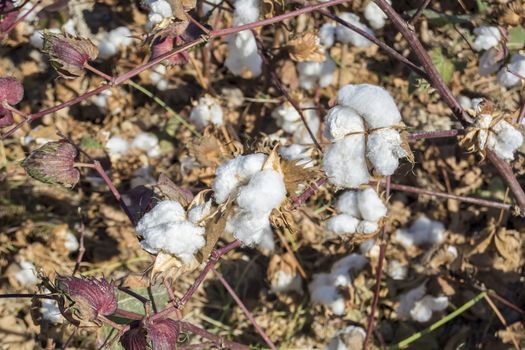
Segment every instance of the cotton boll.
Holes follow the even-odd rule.
[[[98,57],[101,59],[107,59],[115,55],[119,52],[119,48],[129,46],[132,42],[132,34],[130,30],[125,26],[121,26],[116,28],[109,32],[98,35],[98,40],[99,42],[98,47],[99,53]]]
[[[272,116],[276,121],[277,125],[283,129],[286,133],[293,134],[293,142],[301,144],[311,144],[313,141],[304,124],[299,113],[290,103],[286,102],[272,111]],[[318,132],[320,124],[318,116],[313,103],[309,101],[306,101],[300,104],[300,108],[307,109],[302,111],[307,124],[314,135]]]
[[[21,261],[19,264],[20,268],[21,269],[14,274],[15,279],[19,282],[21,286],[25,287],[29,286],[34,285],[39,281],[34,264],[28,261]]]
[[[359,209],[357,191],[345,191],[338,199],[336,206],[336,210],[340,213],[348,214],[349,215],[360,218],[361,214]]]
[[[165,244],[160,248],[178,257],[186,264],[190,263],[195,253],[204,246],[206,242],[204,238],[205,228],[196,226],[190,222],[186,221],[172,223],[167,231],[166,229],[166,236],[167,236]]]
[[[41,299],[41,306],[40,311],[42,315],[42,319],[47,321],[53,324],[60,324],[64,322],[64,319],[57,304],[57,300],[45,299]]]
[[[348,273],[349,271],[356,272],[361,270],[368,264],[368,260],[363,256],[359,254],[354,253],[340,259],[334,263],[331,269],[333,275],[334,274],[343,273],[341,272]]]
[[[433,311],[441,311],[445,309],[448,305],[448,297],[443,297],[435,298],[429,295],[427,295],[420,300],[416,302],[410,312],[412,319],[418,322],[424,323],[429,321],[432,315]]]
[[[117,136],[112,137],[107,140],[105,147],[107,149],[110,156],[121,156],[127,154],[129,150],[129,144],[126,140],[122,138]]]
[[[160,156],[160,148],[157,136],[151,133],[141,132],[134,139],[131,144],[131,147],[137,148],[147,152],[148,156],[152,157],[152,158]]]
[[[370,25],[373,29],[382,29],[385,25],[385,20],[389,17],[371,0],[367,5],[364,10],[364,16],[368,21]],[[387,0],[388,3],[391,4],[391,0]]]
[[[143,233],[152,228],[165,224],[169,224],[175,221],[184,221],[186,218],[186,214],[184,209],[179,202],[171,200],[165,200],[157,204],[154,208],[144,215],[136,226],[136,230],[139,235],[144,236]]]
[[[332,338],[325,350],[353,350],[361,347],[366,336],[366,333],[363,328],[355,326],[349,326],[341,330],[337,331],[336,335]]]
[[[302,295],[301,277],[296,273],[290,273],[280,270],[275,273],[275,277],[271,280],[271,288],[274,293],[296,292]]]
[[[268,216],[264,215],[253,215],[249,212],[240,210],[227,221],[225,230],[233,234],[235,238],[239,240],[244,244],[248,246],[252,246],[260,243],[265,236],[271,234],[272,230],[269,221]]]
[[[286,196],[286,190],[283,177],[280,173],[274,170],[264,170],[257,173],[252,177],[247,185],[241,188],[237,197],[236,201],[239,207],[255,215],[268,215],[272,209],[279,207]]]
[[[519,84],[521,82],[521,78],[517,75],[525,76],[525,56],[519,54],[515,54],[511,59],[510,63],[499,71],[497,77],[498,82],[505,87],[509,88]]]
[[[312,302],[320,304],[329,306],[332,308],[332,312],[337,315],[342,315],[345,309],[345,305],[343,297],[339,293],[335,287],[329,284],[329,280],[327,280],[328,274],[317,274],[313,276],[313,280],[309,286],[310,295]]]
[[[426,290],[425,283],[401,295],[399,299],[399,305],[396,311],[400,319],[404,319],[409,318],[411,311],[415,304],[418,300],[422,299],[425,294]]]
[[[350,43],[357,47],[364,48],[369,46],[373,43],[354,31],[348,28],[338,24],[336,28],[336,34],[337,40],[341,42],[346,44]],[[354,25],[355,26],[371,35],[375,35],[374,34],[373,30],[369,28],[365,25],[361,23],[358,16],[352,13],[345,12],[341,13],[339,17],[345,21]]]
[[[158,1],[153,1],[149,3],[150,11],[154,13],[158,14],[166,18],[167,17],[171,17],[172,15],[172,9],[169,3],[163,0],[156,0]]]
[[[354,188],[367,183],[369,179],[369,174],[364,154],[365,150],[365,139],[364,135],[351,135],[330,145],[325,153],[323,160],[323,167],[328,178],[331,183],[337,186],[350,188]],[[352,164],[352,169],[350,172],[344,165]]]
[[[477,51],[487,50],[498,45],[501,39],[501,34],[498,27],[490,26],[483,26],[474,29],[474,33],[476,36],[476,38],[472,45],[473,49]]]
[[[234,190],[238,187],[245,184],[254,174],[261,170],[263,164],[267,157],[266,155],[259,153],[243,156],[239,156],[231,160],[225,162],[218,167],[216,171],[216,177],[212,185],[212,188],[214,192],[215,201],[219,204],[223,203]]]
[[[353,108],[358,114],[364,118],[367,124],[368,128],[375,129],[393,126],[401,123],[401,115],[392,97],[388,91],[378,86],[367,84],[360,84],[356,85],[350,84],[339,89],[337,96],[337,103],[341,105]]]
[[[331,57],[325,54],[326,59],[322,62],[307,61],[299,62],[297,65],[297,69],[299,73],[299,82],[302,89],[311,90],[318,86],[322,88],[331,85],[333,81],[334,73],[336,71],[337,67]]]
[[[68,251],[72,252],[78,250],[79,246],[79,243],[75,235],[69,231],[68,231],[65,238],[64,246]]]
[[[324,23],[319,30],[318,35],[320,42],[320,44],[326,48],[329,48],[333,46],[335,41],[335,37],[336,25],[335,25],[331,23]]]
[[[157,65],[156,67],[149,72],[149,78],[152,83],[161,91],[167,90],[169,83],[165,78],[166,72],[167,71],[166,66],[162,65]]]
[[[376,222],[386,215],[387,209],[383,202],[379,197],[376,191],[369,187],[357,193],[357,199],[359,211],[362,218],[369,221]]]
[[[501,55],[498,50],[493,47],[482,54],[479,59],[479,74],[482,76],[486,76],[494,73],[498,71],[501,66],[501,60],[499,60],[497,56]]]
[[[369,135],[367,143],[367,156],[370,161],[378,173],[383,176],[388,176],[393,174],[399,165],[399,158],[405,157],[406,153],[402,146],[402,141],[399,132],[393,129],[381,129],[373,132]]]
[[[312,161],[310,149],[309,147],[297,144],[292,144],[287,146],[283,146],[279,148],[279,155],[284,159],[291,161],[297,161],[297,165],[301,165],[305,167],[305,168],[313,166]]]
[[[268,224],[268,227],[263,230],[261,236],[260,240],[258,244],[258,248],[263,249],[270,251],[274,251],[275,247],[274,237],[273,232],[270,226]]]
[[[262,59],[258,53],[255,38],[250,30],[246,30],[228,37],[228,55],[224,63],[227,68],[235,75],[250,78],[258,77],[262,72]]]
[[[352,216],[345,214],[340,214],[331,218],[326,222],[326,226],[327,230],[334,233],[339,235],[344,234],[351,234],[357,232],[357,227],[359,224],[359,220]]]
[[[486,148],[494,151],[499,157],[505,160],[514,160],[514,152],[520,147],[523,142],[523,136],[517,129],[505,120],[500,120],[494,124],[492,115],[485,114],[480,116],[476,121],[476,127],[480,129],[478,135],[478,143],[482,151]]]
[[[223,121],[223,111],[218,101],[209,95],[205,95],[199,99],[198,103],[192,110],[190,114],[190,121],[200,129],[204,129],[208,125],[211,123],[215,125],[222,125]]]
[[[463,109],[467,110],[472,108],[472,102],[470,98],[466,96],[462,95],[457,96],[457,100]]]
[[[238,0],[235,2],[234,19],[234,26],[251,23],[257,21],[259,17],[259,0]]]
[[[388,262],[387,273],[392,279],[397,280],[404,280],[408,274],[408,270],[406,266],[401,264],[398,260],[391,260]]]
[[[437,221],[431,220],[424,216],[417,219],[408,229],[401,229],[396,231],[395,238],[398,242],[406,248],[415,245],[419,246],[426,245],[431,245],[443,242],[445,229],[443,224]]]
[[[331,142],[339,140],[349,134],[357,134],[365,132],[365,127],[362,118],[350,107],[336,106],[330,109],[325,119],[325,126],[324,135]]]
[[[366,234],[370,234],[375,232],[378,230],[379,226],[377,222],[373,222],[364,220],[362,221],[360,221],[358,226],[357,231],[359,233]]]
[[[118,49],[116,45],[115,45],[110,41],[105,39],[108,39],[106,38],[103,39],[99,41],[101,42],[98,44],[98,49],[99,53],[98,58],[103,59],[107,59],[117,54],[118,53]]]

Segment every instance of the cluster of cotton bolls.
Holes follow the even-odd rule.
[[[367,160],[371,163],[377,173],[381,176],[388,176],[393,174],[399,165],[399,159],[407,155],[400,134],[396,129],[401,121],[401,116],[393,99],[385,89],[377,86],[365,84],[347,85],[339,90],[337,96],[338,105],[329,110],[325,120],[325,136],[331,143],[324,155],[323,164],[324,169],[330,182],[337,186],[352,188],[368,183],[370,176]]]
[[[215,201],[219,204],[225,203],[230,198],[234,198],[237,205],[234,212],[228,219],[225,230],[231,233],[245,245],[258,245],[262,248],[273,249],[273,232],[269,220],[270,213],[274,208],[278,208],[286,196],[286,190],[282,174],[266,162],[267,156],[260,153],[240,156],[225,162],[217,168],[216,177],[212,186],[214,193]]]
[[[156,254],[162,251],[173,255],[179,258],[183,263],[188,264],[192,261],[194,254],[198,252],[205,244],[205,227],[199,226],[201,222],[211,212],[211,202],[207,202],[203,204],[195,205],[186,212],[179,202],[172,200],[165,200],[156,205],[153,209],[144,215],[136,226],[136,231],[142,238],[140,243],[143,249],[153,254]]]
[[[339,292],[339,288],[347,288],[352,282],[352,273],[356,273],[362,270],[368,263],[366,258],[359,254],[350,254],[334,263],[329,273],[314,274],[312,281],[309,285],[309,291],[312,302],[324,305],[329,306],[334,314],[339,315],[343,315],[345,311],[345,297]]]
[[[474,124],[474,128],[478,129],[477,142],[480,150],[489,149],[495,152],[502,159],[509,161],[514,159],[514,152],[523,144],[523,137],[520,131],[516,129],[513,125],[502,118],[496,118],[490,114],[481,114],[476,120]]]
[[[428,246],[441,243],[444,239],[445,229],[443,223],[430,219],[425,216],[421,216],[415,220],[409,228],[397,230],[394,235],[394,239],[404,247],[409,248],[415,246]]]
[[[165,0],[143,0],[142,3],[147,9],[149,11],[148,16],[148,21],[146,25],[146,30],[151,30],[155,25],[161,22],[166,18],[170,18],[173,16],[173,12],[171,6],[169,2]]]
[[[113,136],[108,139],[105,145],[108,152],[111,157],[118,158],[125,155],[129,152],[130,148],[134,148],[139,149],[145,152],[149,157],[154,158],[160,157],[161,151],[158,139],[154,134],[145,132],[139,132],[132,141],[131,144],[123,138],[118,136]]]
[[[203,129],[211,123],[212,124],[218,126],[223,124],[223,111],[221,106],[218,100],[209,95],[203,95],[198,101],[192,109],[190,113],[190,121],[199,129]]]
[[[387,209],[375,190],[369,187],[358,191],[345,191],[339,198],[336,205],[337,215],[329,219],[326,224],[326,228],[331,232],[341,235],[357,233],[368,234],[378,231],[379,221],[387,214]]]
[[[406,319],[410,318],[417,322],[421,322],[422,323],[427,322],[431,319],[433,312],[437,312],[444,311],[448,306],[448,298],[445,296],[440,296],[436,297],[426,294],[426,287],[424,283],[422,285],[411,290],[401,295],[399,301],[399,305],[396,311],[399,318],[402,319]]]
[[[505,67],[501,68],[502,62],[500,49],[497,48],[503,38],[498,27],[488,26],[483,26],[474,29],[474,33],[476,38],[472,46],[476,51],[485,51],[481,56],[479,60],[479,73],[483,76],[495,73],[499,70],[497,77],[497,81],[504,87],[509,88],[519,84],[522,80],[520,76],[525,76],[525,56],[519,54],[515,54],[511,57],[510,61]]]
[[[251,78],[259,76],[262,71],[262,60],[258,52],[256,41],[253,33],[249,30],[245,30],[228,37],[228,53],[225,61],[225,65],[233,74],[247,78]],[[251,23],[258,20],[260,13],[260,4],[259,0],[236,0],[235,5],[233,25],[238,26]]]

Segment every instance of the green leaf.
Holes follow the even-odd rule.
[[[524,47],[525,45],[525,30],[522,26],[518,26],[516,27],[512,27],[509,31],[509,39],[507,43],[507,46],[509,50],[518,50]]]
[[[476,0],[476,4],[478,8],[478,12],[482,13],[485,12],[489,10],[490,6],[486,1],[480,0]]]
[[[82,137],[79,144],[80,148],[85,149],[103,149],[103,146],[95,139],[90,136],[85,136],[83,137]]]
[[[454,63],[449,59],[445,56],[440,48],[435,48],[429,52],[429,54],[440,75],[447,85],[450,81],[454,72]]]
[[[105,325],[98,329],[97,334],[97,344],[107,344],[117,335],[118,331],[111,327],[107,325]],[[115,341],[111,347],[105,347],[105,349],[112,350],[124,350],[124,347],[120,344],[119,340]]]
[[[148,299],[152,302],[152,307],[154,306],[157,310],[161,310],[168,304],[169,298],[167,291],[165,287],[160,285],[155,285],[150,288],[132,289],[133,292],[142,296]],[[143,303],[137,299],[128,294],[124,292],[119,290],[118,295],[118,305],[119,309],[120,309],[144,315],[144,310]]]

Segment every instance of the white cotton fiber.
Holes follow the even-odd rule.
[[[362,134],[360,136],[364,136],[365,128],[363,120],[355,110],[349,107],[339,106],[339,105],[330,109],[325,119],[325,125],[324,136],[331,142],[336,141],[350,134]]]
[[[194,224],[186,219],[186,214],[184,208],[176,201],[167,200],[159,203],[149,212],[145,214],[136,226],[137,233],[142,237],[141,246],[147,251],[154,254],[163,251],[175,255],[185,263],[190,263],[195,253],[204,246],[205,242],[204,235],[205,229]]]
[[[234,24],[237,26],[242,24],[246,24],[254,22],[258,20],[260,12],[259,8],[260,4],[259,5],[259,0],[235,0],[234,20]]]
[[[336,30],[336,34],[337,40],[343,43],[350,43],[355,46],[362,48],[370,46],[373,43],[356,32],[344,26],[337,24]],[[347,22],[352,24],[362,30],[370,34],[370,35],[374,35],[373,30],[367,27],[365,24],[361,23],[359,17],[353,13],[343,12],[338,16],[342,19]]]
[[[257,173],[252,177],[247,185],[241,188],[237,197],[236,201],[239,207],[255,215],[257,214],[268,215],[273,208],[278,208],[286,196],[286,190],[283,177],[278,171],[267,169],[269,170],[263,170]]]
[[[523,137],[520,131],[508,122],[504,120],[500,120],[494,123],[492,115],[485,114],[480,116],[476,121],[475,126],[480,129],[478,135],[478,143],[481,150],[487,148],[495,152],[502,159],[509,161],[514,159],[514,152],[523,144]]]
[[[225,162],[218,167],[216,171],[216,177],[212,185],[212,188],[214,192],[215,201],[220,204],[224,202],[229,197],[230,193],[239,187],[247,183],[252,176],[261,170],[263,164],[268,156],[260,153],[243,156],[238,156],[231,160]]]
[[[276,121],[277,125],[283,129],[287,133],[292,134],[292,142],[300,144],[312,144],[313,141],[304,124],[299,113],[297,111],[290,103],[286,102],[272,111],[272,116]],[[305,101],[298,106],[301,108],[307,124],[314,135],[317,135],[320,125],[320,121],[314,105],[311,101]]]
[[[328,48],[332,47],[334,45],[335,39],[336,25],[335,25],[331,23],[324,23],[321,27],[318,32],[318,36],[320,41],[320,43],[323,47]]]
[[[399,159],[405,157],[406,153],[402,146],[402,141],[399,132],[393,129],[380,129],[370,133],[367,142],[367,157],[370,161],[378,173],[383,176],[388,176],[393,174],[399,165]]]
[[[490,26],[483,26],[474,29],[474,33],[476,36],[476,38],[472,45],[473,48],[477,51],[487,50],[498,45],[501,39],[501,34],[498,27]]]
[[[234,75],[241,76],[248,78],[253,78],[259,76],[262,72],[262,60],[257,50],[256,42],[252,32],[248,30],[246,30],[228,37],[228,55],[224,63],[225,65]]]
[[[388,260],[387,272],[388,276],[395,280],[404,280],[406,277],[408,273],[408,269],[406,265],[402,265],[400,261],[394,259],[389,261]]]
[[[426,288],[424,282],[423,284],[400,295],[399,300],[399,304],[396,310],[397,314],[400,319],[405,319],[410,317],[410,312],[413,307],[418,300],[422,299],[426,292]]]
[[[300,294],[303,294],[301,278],[296,272],[290,273],[280,270],[275,273],[275,275],[271,282],[271,290],[275,293],[279,293],[292,292],[294,291]]]
[[[190,209],[188,211],[188,220],[193,223],[197,225],[211,213],[211,199],[206,202],[201,204],[195,205]]]
[[[325,348],[325,350],[355,350],[355,344],[362,344],[366,336],[366,332],[363,328],[355,326],[349,326],[341,330],[337,331],[336,335],[332,338],[330,342]]]
[[[363,190],[357,192],[357,200],[361,218],[368,221],[376,222],[386,215],[387,209],[383,202],[379,197],[377,193],[374,189],[369,187]]]
[[[482,54],[479,59],[479,74],[482,76],[486,76],[494,73],[498,71],[502,64],[501,60],[496,59],[500,54],[497,49],[491,48]]]
[[[19,264],[20,270],[15,273],[14,276],[15,278],[21,286],[25,287],[29,286],[34,285],[39,281],[34,264],[28,261],[21,261]]]
[[[225,230],[233,234],[235,238],[240,240],[244,244],[248,246],[252,246],[260,243],[268,234],[273,235],[269,220],[267,215],[254,215],[247,211],[239,210],[228,220]]]
[[[365,136],[357,134],[348,136],[334,143],[330,144],[324,155],[323,162],[323,167],[328,178],[331,183],[337,186],[349,188],[354,188],[367,183],[369,179],[369,174],[365,158]]]
[[[287,146],[283,146],[279,148],[279,155],[284,159],[291,161],[297,161],[297,164],[305,167],[306,168],[313,166],[312,162],[311,153],[311,149],[307,146],[296,144],[292,144]]]
[[[68,231],[65,238],[64,246],[68,251],[72,252],[78,250],[79,247],[79,243],[76,237],[72,232]]]
[[[392,97],[388,91],[378,86],[367,84],[360,84],[356,85],[350,84],[339,89],[337,96],[337,103],[341,105],[353,108],[359,115],[363,117],[368,127],[372,129],[388,127],[396,125],[401,122],[401,115]]]
[[[421,216],[413,222],[413,224],[407,229],[400,229],[395,232],[395,239],[406,248],[416,245],[416,246],[431,245],[440,243],[444,240],[445,226],[440,222],[428,219],[426,216]]]
[[[375,222],[363,220],[364,221],[360,221],[357,230],[358,232],[364,234],[370,234],[375,232],[378,230],[379,226],[377,222]]]
[[[364,16],[368,21],[370,25],[373,29],[380,29],[385,26],[385,22],[388,17],[372,0],[366,6],[364,10]],[[391,0],[387,0],[388,3],[391,4]]]
[[[345,191],[338,199],[336,204],[336,208],[337,212],[347,214],[356,217],[361,217],[361,213],[359,208],[358,199],[358,191]]]
[[[326,225],[326,229],[329,231],[339,235],[346,234],[351,234],[357,232],[357,228],[359,224],[359,220],[352,216],[345,214],[340,214],[335,216],[334,216],[327,221]]]
[[[198,104],[193,107],[190,114],[190,120],[198,129],[203,129],[210,124],[219,125],[223,125],[223,111],[218,101],[214,98],[209,95],[205,95],[199,99]]]
[[[112,136],[114,137],[109,138],[105,146],[110,156],[121,156],[127,154],[130,146],[127,140],[117,136]]]
[[[325,59],[323,62],[307,61],[299,62],[296,67],[299,73],[299,82],[302,89],[311,90],[318,86],[322,88],[331,85],[333,81],[334,74],[337,68],[336,64],[328,54],[325,54]]]
[[[436,298],[429,295],[425,295],[421,300],[416,301],[413,307],[410,311],[410,315],[413,320],[419,322],[424,323],[430,321],[433,311],[441,311],[445,310],[448,306],[448,298],[445,296],[438,297]]]
[[[53,324],[60,324],[64,322],[64,319],[61,313],[56,300],[46,299],[41,299],[41,306],[40,311],[42,315],[43,320],[45,320]]]
[[[98,46],[99,53],[98,58],[103,59],[107,59],[115,55],[119,52],[120,48],[130,46],[133,40],[131,31],[126,26],[122,26],[114,29],[109,32],[101,33],[97,36]]]
[[[160,148],[158,139],[156,135],[151,133],[143,132],[139,132],[131,143],[131,147],[136,148],[142,150],[146,152],[148,156],[154,158],[160,156]]]
[[[517,85],[521,82],[522,78],[519,76],[525,77],[525,56],[519,54],[515,54],[511,59],[510,63],[499,71],[497,77],[498,82],[505,87],[509,88],[513,86]]]

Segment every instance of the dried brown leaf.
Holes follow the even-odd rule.
[[[227,149],[219,138],[210,132],[205,132],[204,136],[199,140],[188,145],[189,151],[193,158],[197,160],[201,165],[209,167],[214,167],[220,165],[228,155]]]
[[[172,281],[176,281],[180,277],[185,274],[193,271],[200,266],[200,262],[194,257],[189,264],[185,264],[175,256],[163,252],[161,252],[156,256],[154,264],[151,271],[151,277],[152,281],[162,280],[168,276]]]
[[[280,165],[281,169],[284,179],[287,192],[291,195],[295,195],[299,187],[299,185],[308,183],[313,180],[317,178],[321,174],[321,170],[319,168],[315,167],[306,168],[298,164],[299,161],[292,161],[284,159],[281,159]]]
[[[183,207],[187,207],[193,199],[193,195],[189,190],[183,189],[178,186],[170,179],[164,174],[160,174],[156,187],[161,193],[165,197],[170,200],[178,201]]]
[[[307,61],[322,62],[325,60],[324,50],[320,44],[319,39],[314,33],[310,32],[306,32],[292,39],[287,46],[289,53],[291,59],[297,62]]]

